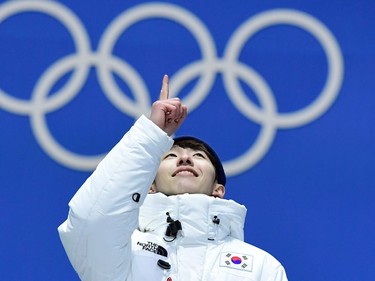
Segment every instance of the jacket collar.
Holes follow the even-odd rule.
[[[171,196],[167,196],[161,193],[147,195],[144,203],[140,209],[139,224],[140,231],[153,233],[164,236],[168,225],[166,212],[168,212],[171,219],[181,221],[182,229],[177,236],[182,243],[207,243],[207,240],[214,241],[220,241],[229,236],[239,239],[243,241],[243,229],[246,212],[246,208],[232,200],[221,199],[199,194],[187,194]],[[213,222],[215,217],[221,221]]]

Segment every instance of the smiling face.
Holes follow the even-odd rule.
[[[223,198],[225,190],[223,185],[217,183],[215,169],[207,153],[202,150],[193,149],[188,147],[184,148],[175,145],[169,152],[164,155],[161,161],[157,175],[151,188],[151,192],[161,192],[167,195],[173,195],[186,193],[197,194],[204,194]]]

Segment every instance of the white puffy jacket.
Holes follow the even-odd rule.
[[[243,226],[247,208],[231,200],[225,200],[198,194],[186,194],[167,197],[161,193],[147,194],[156,174],[161,156],[171,148],[174,141],[143,115],[122,139],[101,162],[94,173],[90,176],[69,203],[70,209],[68,219],[57,229],[71,263],[82,280],[89,281],[190,281],[194,280],[219,281],[229,280],[242,281],[288,281],[285,272],[281,264],[265,251],[243,242]],[[179,230],[176,237],[167,236],[168,217],[172,220],[180,222],[182,230]]]

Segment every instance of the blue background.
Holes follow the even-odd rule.
[[[343,56],[344,76],[338,97],[323,115],[311,122],[295,128],[278,129],[269,150],[257,163],[245,171],[229,177],[226,197],[246,205],[248,212],[245,230],[245,240],[271,253],[285,266],[289,280],[315,281],[320,280],[373,280],[375,273],[373,262],[375,255],[374,129],[375,1],[203,1],[165,1],[190,11],[204,23],[214,40],[217,56],[221,58],[230,38],[238,27],[248,19],[262,12],[277,8],[293,9],[309,14],[325,25],[336,38]],[[63,250],[56,229],[66,218],[70,199],[90,173],[68,167],[54,160],[38,142],[31,128],[29,115],[13,113],[0,102],[0,215],[0,280],[78,280]],[[260,31],[242,48],[240,60],[255,69],[271,87],[278,110],[282,113],[293,112],[306,106],[315,99],[323,87],[327,74],[327,62],[322,47],[311,34],[298,28],[284,25],[277,25]],[[76,51],[70,34],[61,23],[45,14],[25,12],[0,21],[0,88],[16,98],[27,101],[31,99],[34,86],[46,69],[58,60]],[[68,150],[85,155],[96,155],[108,151],[135,120],[114,107],[104,96],[93,67],[84,86],[73,100],[57,110],[46,114],[48,128],[56,140]],[[185,28],[170,21],[158,19],[149,19],[131,26],[116,42],[113,53],[133,67],[142,78],[150,94],[151,102],[157,98],[164,73],[168,73],[172,80],[175,73],[189,63],[201,57],[197,42]],[[179,133],[196,135],[205,139],[215,147],[224,162],[240,155],[255,142],[261,128],[257,123],[244,117],[230,101],[220,73],[207,97],[189,116]],[[136,5],[151,2],[106,0],[102,1],[59,1],[81,20],[91,41],[92,53],[96,50],[104,31],[116,16]],[[242,81],[249,99],[259,106],[259,102],[249,86]],[[118,85],[133,98],[124,81],[117,77]],[[63,87],[69,77],[68,73],[54,87]],[[194,79],[186,87],[185,92],[198,81]],[[6,1],[0,5],[0,14],[4,9]]]

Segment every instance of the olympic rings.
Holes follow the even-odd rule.
[[[225,88],[230,100],[243,116],[261,126],[258,138],[241,156],[225,162],[224,167],[229,177],[246,171],[262,159],[271,146],[278,129],[299,127],[313,121],[326,112],[336,99],[342,83],[344,68],[341,50],[334,36],[326,26],[310,15],[296,10],[284,9],[276,9],[257,14],[247,20],[235,30],[226,47],[222,58],[218,57],[214,40],[204,23],[191,12],[177,5],[165,3],[144,3],[126,10],[111,22],[103,34],[96,53],[92,50],[87,32],[80,20],[72,11],[58,2],[31,0],[7,1],[0,5],[0,24],[8,18],[16,14],[33,11],[45,14],[59,21],[71,34],[76,49],[75,53],[59,59],[44,72],[36,83],[29,101],[13,97],[0,88],[0,107],[14,114],[29,116],[33,132],[39,144],[49,156],[59,163],[73,169],[89,171],[95,168],[104,155],[87,156],[74,153],[61,146],[50,133],[45,118],[46,114],[61,108],[67,104],[78,95],[87,78],[91,67],[97,68],[98,80],[104,93],[112,104],[122,112],[135,119],[145,112],[149,112],[151,105],[150,96],[143,80],[136,70],[122,59],[112,54],[115,44],[123,32],[137,22],[152,18],[159,18],[175,22],[188,30],[196,40],[201,52],[201,59],[188,64],[171,77],[171,93],[175,95],[194,78],[199,77],[198,83],[182,100],[189,108],[190,112],[196,109],[208,95],[217,75],[222,74]],[[292,25],[304,30],[314,36],[321,45],[326,55],[328,66],[328,74],[323,90],[311,104],[294,112],[279,113],[272,91],[262,76],[249,66],[239,61],[239,57],[245,43],[256,33],[269,26],[280,24]],[[252,103],[243,92],[239,83],[240,80],[245,82],[252,88],[260,103],[260,107]],[[134,101],[128,98],[118,86],[113,78],[112,72],[116,73],[128,85],[134,96]],[[49,94],[54,84],[64,75],[70,71],[74,71],[68,82],[57,93]]]

